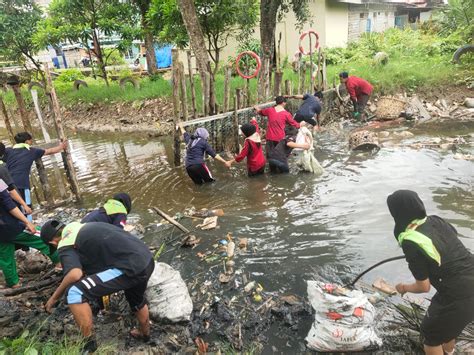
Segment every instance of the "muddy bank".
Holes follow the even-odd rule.
[[[171,134],[173,127],[173,106],[170,98],[156,98],[127,102],[108,102],[89,104],[80,102],[68,107],[62,107],[64,123],[68,129],[101,132],[142,132],[150,136],[165,136]],[[413,96],[417,96],[433,118],[447,118],[457,108],[458,113],[466,109],[463,105],[466,98],[474,97],[474,90],[470,89],[465,86],[450,86],[440,88],[424,89],[412,94],[402,92],[394,96],[410,101]],[[344,103],[339,102],[325,110],[322,115],[322,124],[326,125],[339,120],[343,117],[350,118],[352,104],[346,99]],[[376,92],[369,102],[367,108],[374,116],[376,113],[378,100],[382,95]],[[43,112],[48,123],[52,124],[50,108],[45,106]],[[463,118],[472,119],[474,115],[472,111],[462,113]],[[288,108],[291,112],[295,111],[299,102],[290,103]],[[31,107],[30,114],[34,125],[37,120]],[[17,112],[10,112],[14,119],[20,122]],[[3,120],[0,124],[4,125]]]

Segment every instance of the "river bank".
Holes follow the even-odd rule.
[[[63,121],[64,125],[74,132],[79,130],[94,132],[122,132],[126,133],[135,132],[142,133],[149,137],[155,137],[171,135],[173,127],[173,104],[169,97],[139,100],[131,102],[78,103],[70,106],[62,107]],[[453,117],[453,110],[457,110],[461,119],[469,119],[474,117],[474,112],[468,110],[464,105],[465,98],[474,97],[474,90],[464,85],[452,85],[420,90],[415,93],[409,94],[405,91],[391,96],[396,98],[400,98],[408,102],[415,96],[419,98],[422,105],[429,112],[433,119]],[[346,105],[342,110],[337,103],[333,113],[323,110],[322,119],[323,125],[343,117],[350,118],[351,105]],[[370,112],[375,115],[377,110],[377,103],[382,94],[375,92],[367,106]],[[14,111],[10,114],[13,119],[15,132],[21,130],[18,112]],[[47,124],[52,125],[52,113],[47,105],[42,108]],[[299,102],[290,102],[289,108],[290,112],[295,111]],[[38,126],[34,112],[30,112],[30,117],[34,126]]]
[[[353,153],[348,149],[347,138],[351,131],[361,126],[348,121],[318,133],[315,155],[326,171],[322,176],[301,173],[291,164],[291,174],[276,176],[268,175],[248,180],[244,166],[237,166],[230,171],[210,160],[209,166],[218,182],[208,186],[194,187],[182,167],[175,168],[172,163],[172,144],[168,138],[151,138],[138,134],[76,132],[71,137],[71,151],[84,201],[79,205],[70,204],[54,211],[39,211],[35,218],[38,223],[54,216],[80,218],[88,209],[95,208],[119,190],[132,194],[133,206],[130,223],[143,226],[143,238],[155,254],[166,243],[157,260],[169,264],[181,273],[193,300],[194,308],[191,322],[177,325],[153,322],[153,343],[144,345],[127,336],[134,319],[119,297],[108,314],[96,317],[97,337],[116,352],[193,352],[197,350],[196,337],[209,344],[208,350],[234,353],[241,346],[250,353],[307,353],[304,340],[313,322],[313,310],[308,306],[306,281],[321,277],[329,282],[345,284],[359,272],[374,263],[401,253],[391,233],[393,223],[385,203],[388,194],[399,188],[414,188],[422,197],[430,214],[442,216],[455,226],[463,243],[473,251],[472,226],[474,206],[472,191],[473,121],[453,118],[433,119],[422,125],[412,121],[392,126],[373,128],[380,134],[381,148],[378,153]],[[2,327],[3,335],[18,337],[28,325],[43,343],[77,335],[72,318],[63,305],[49,318],[41,308],[53,289],[48,288],[42,291],[34,291],[12,301],[3,299],[4,309],[13,311],[1,317],[9,327]],[[393,322],[396,315],[390,298],[376,306],[378,332],[384,343],[381,352],[417,351],[419,344],[416,332],[401,333],[406,327]],[[233,278],[224,284],[225,259],[217,247],[229,232],[235,240],[247,237],[247,248],[236,250]],[[378,277],[383,277],[392,284],[412,280],[405,262],[399,261],[376,270],[364,277],[363,283],[369,285]],[[193,247],[181,248],[181,235],[153,212],[153,206],[158,206],[193,231],[200,241]],[[215,229],[203,231],[196,227],[202,220],[183,217],[191,207],[197,210],[204,208],[225,210]],[[261,300],[255,300],[253,291],[246,293],[244,288],[251,280],[262,285]],[[51,169],[50,158],[45,158],[45,168]],[[395,296],[393,302],[402,302]]]

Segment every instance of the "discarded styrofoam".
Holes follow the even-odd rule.
[[[149,307],[150,317],[154,320],[160,320],[164,319],[172,322],[189,321],[193,308],[193,304],[186,285],[179,272],[168,265],[164,263],[156,262],[154,271],[149,280],[146,292],[146,296],[149,303]]]
[[[306,338],[307,345],[310,349],[323,352],[361,351],[374,350],[382,345],[382,340],[375,334],[374,327],[375,309],[363,292],[355,290],[352,291],[323,283],[319,281],[307,281],[309,300],[316,312],[314,322]]]

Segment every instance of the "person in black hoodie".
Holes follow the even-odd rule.
[[[132,202],[130,196],[126,193],[117,193],[100,208],[92,211],[85,216],[81,221],[81,223],[96,222],[102,222],[110,224],[115,225],[123,229],[125,227],[127,219],[127,215],[131,212],[132,206]]]
[[[474,256],[459,240],[455,228],[441,218],[435,215],[427,216],[423,203],[416,192],[408,190],[399,190],[388,196],[387,201],[388,207],[395,222],[394,235],[404,252],[409,268],[415,279],[415,283],[407,284],[401,283],[396,286],[397,291],[402,295],[407,292],[416,293],[428,292],[432,285],[437,291],[432,299],[421,325],[421,331],[424,341],[425,354],[433,354],[454,353],[455,338],[460,335],[464,328],[474,320]]]

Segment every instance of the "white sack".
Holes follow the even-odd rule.
[[[181,277],[180,273],[165,263],[155,262],[155,269],[148,282],[146,293],[146,297],[149,303],[149,307],[150,317],[154,320],[159,320],[164,319],[172,322],[189,321],[193,308],[193,304],[186,285]]]

